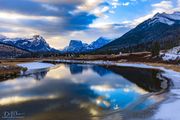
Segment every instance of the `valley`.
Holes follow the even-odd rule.
[[[170,120],[179,120],[180,116],[177,114],[180,110],[178,106],[180,101],[180,49],[180,12],[175,12],[171,13],[158,13],[138,25],[123,35],[118,37],[98,37],[89,43],[85,40],[73,39],[69,40],[68,45],[62,49],[53,48],[42,35],[34,35],[31,37],[12,37],[0,35],[0,114],[5,115],[4,111],[10,110],[15,111],[22,112],[22,119],[39,120],[45,120],[49,119],[58,120],[69,120],[81,118],[84,120],[112,120],[165,120],[166,118]],[[57,9],[45,5],[51,12]],[[57,22],[55,18],[45,18],[50,20]],[[168,112],[169,114],[173,110],[173,116],[165,113]],[[77,13],[69,12],[67,14],[79,14]],[[31,19],[36,20],[32,15]],[[52,42],[56,39],[52,37]],[[22,19],[25,17],[18,16]],[[68,36],[73,36],[73,33]]]

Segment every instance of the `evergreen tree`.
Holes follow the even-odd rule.
[[[152,57],[157,56],[159,55],[160,51],[160,46],[159,42],[155,41],[157,42],[152,43],[151,51],[152,55]]]

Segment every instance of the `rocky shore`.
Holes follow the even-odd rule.
[[[5,80],[15,78],[19,76],[21,72],[21,71],[25,70],[25,68],[19,67],[15,65],[10,65],[0,64],[0,81],[4,81]]]

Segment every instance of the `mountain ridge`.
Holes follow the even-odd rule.
[[[0,43],[0,52],[1,50],[0,54],[0,58],[10,58],[15,57],[13,58],[18,57],[30,56],[31,54],[31,52],[20,48],[14,47],[14,46],[2,43]]]
[[[5,36],[1,35],[0,38],[0,42],[5,44],[8,45],[9,45],[19,48],[32,52],[56,52],[59,51],[55,49],[49,46],[49,45],[42,36],[39,35],[35,35],[31,38],[9,38]]]
[[[169,47],[173,47],[178,45],[180,42],[180,34],[179,36],[180,30],[180,12],[174,12],[176,13],[168,14],[164,13],[160,14],[161,13],[156,14],[154,17],[147,20],[141,23],[134,28],[129,31],[122,36],[118,38],[104,46],[93,52],[96,53],[112,53],[127,52],[131,51],[132,52],[147,50],[149,50],[152,43],[156,41],[157,41],[161,43],[162,50],[165,46],[167,47],[168,45],[162,45],[165,44],[170,43],[172,43],[172,45],[170,44],[169,45]],[[148,46],[147,47],[140,50],[140,48],[135,48],[139,45],[141,45],[141,47],[145,46]],[[171,22],[170,24],[169,21],[166,21],[167,17],[169,17],[169,19],[167,19],[172,21]],[[163,20],[162,21],[162,16],[165,19]]]
[[[111,41],[112,41],[112,39],[104,37],[101,37],[91,43],[90,44],[84,43],[80,40],[71,40],[68,46],[66,47],[62,50],[64,54],[65,53],[87,53],[97,49],[107,44]]]

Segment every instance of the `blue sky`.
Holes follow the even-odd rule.
[[[101,36],[115,38],[120,36],[140,23],[145,20],[151,17],[158,12],[162,13],[163,12],[171,13],[175,11],[180,11],[180,0],[0,0],[0,34],[11,37],[30,37],[35,34],[39,34],[43,36],[48,42],[52,46],[56,48],[63,48],[68,44],[71,39],[81,40],[88,43],[95,40]]]

